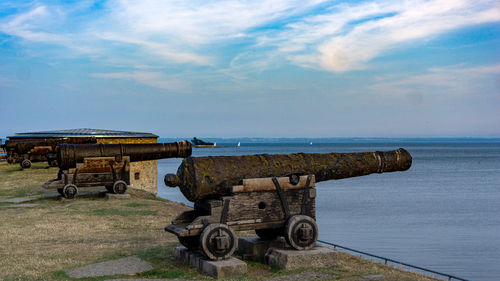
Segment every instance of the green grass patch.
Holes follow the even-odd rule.
[[[145,272],[136,274],[141,277],[146,277],[150,279],[155,278],[163,278],[167,279],[180,278],[192,278],[196,275],[186,271],[186,270],[182,269],[172,268],[158,268]]]
[[[98,215],[117,215],[122,216],[141,215],[156,215],[158,211],[146,210],[122,210],[114,208],[107,208],[105,209],[95,209],[91,211],[91,214]]]
[[[170,202],[171,201],[158,197],[152,196],[145,199],[151,200],[163,202],[168,202],[166,201]]]
[[[42,162],[38,163],[33,163],[30,169],[48,169],[51,167],[45,162]]]
[[[6,167],[2,169],[5,175],[6,174],[11,174],[15,172],[22,171],[22,168],[18,165],[6,165],[8,166],[4,166]]]
[[[168,243],[168,244],[160,247],[156,247],[136,252],[134,254],[151,264],[154,269],[149,271],[136,274],[139,276],[145,278],[163,278],[168,279],[175,278],[190,279],[201,276],[196,270],[182,263],[177,263],[172,253],[172,248],[178,245],[178,243]]]
[[[26,197],[26,191],[21,189],[11,189],[5,190],[7,189],[1,189],[0,192],[0,196],[11,197]]]
[[[132,203],[128,203],[123,206],[130,207],[140,207],[149,206],[149,204],[134,202],[130,202]]]
[[[164,247],[158,247],[147,249],[143,251],[137,252],[136,255],[145,260],[149,262],[160,262],[165,260],[166,258],[171,257],[171,252],[172,245],[168,245]]]
[[[53,279],[58,280],[68,280],[69,278],[69,277],[64,270],[58,270],[60,271],[53,272],[52,275]]]
[[[12,192],[12,190],[10,190],[0,189],[0,196],[9,196]]]

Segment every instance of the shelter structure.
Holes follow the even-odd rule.
[[[97,143],[108,144],[131,143],[157,143],[158,136],[152,133],[109,130],[82,128],[74,129],[19,133],[7,137],[12,140],[63,138],[68,138],[72,139],[93,137],[97,139]],[[151,161],[143,161],[130,163],[130,187],[141,189],[157,195],[157,160],[153,160]]]

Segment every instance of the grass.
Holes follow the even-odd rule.
[[[37,195],[44,191],[42,187],[43,183],[57,176],[57,168],[50,168],[46,165],[38,163],[33,164],[31,169],[22,170],[18,164],[9,165],[5,164],[0,164],[0,200],[3,199],[17,197],[21,197]]]
[[[104,209],[97,209],[91,210],[91,213],[95,215],[108,216],[112,215],[125,216],[139,215],[143,216],[150,215],[156,215],[158,211],[154,210],[126,210],[114,208],[108,208]]]
[[[147,206],[147,204],[135,202],[131,202],[133,203],[128,203],[123,206],[130,207],[142,207]]]
[[[129,189],[132,199],[128,200],[107,200],[96,197],[78,197],[74,200],[40,199],[35,202],[41,204],[33,208],[7,208],[11,203],[0,203],[0,280],[72,280],[66,274],[64,270],[104,261],[135,255],[151,264],[154,270],[132,275],[123,275],[77,279],[81,280],[104,280],[112,278],[160,278],[169,279],[174,278],[204,280],[209,278],[177,260],[173,255],[173,248],[179,245],[175,236],[165,232],[163,228],[179,213],[188,209],[185,205],[161,199],[141,190]],[[339,252],[339,266],[335,268],[315,269],[303,269],[291,271],[280,270],[255,262],[248,262],[248,274],[236,280],[264,280],[275,277],[309,271],[320,271],[334,275],[336,280],[359,280],[361,276],[380,274],[385,276],[385,280],[434,280],[423,276],[389,267],[354,256]],[[34,169],[22,170],[13,165],[0,164],[0,200],[14,197],[27,196],[48,192],[40,186],[46,181],[55,177],[57,173],[57,168],[46,168],[41,165]],[[245,231],[242,235],[250,235]]]

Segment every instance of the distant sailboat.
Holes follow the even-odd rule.
[[[240,147],[241,143],[240,145],[240,142],[238,142],[237,147]]]
[[[216,147],[216,142],[214,142],[213,146]]]
[[[310,142],[309,145],[312,145],[312,142]]]

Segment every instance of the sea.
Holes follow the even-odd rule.
[[[207,139],[218,143],[216,148],[193,148],[193,156],[211,156],[226,155],[310,153],[384,151],[403,148],[410,152],[413,158],[413,165],[408,171],[368,175],[359,177],[317,183],[317,220],[319,231],[319,239],[333,243],[471,280],[500,280],[500,139],[248,139]],[[161,198],[193,205],[183,197],[178,188],[167,188],[162,181],[165,173],[175,173],[182,159],[163,159],[158,161],[158,190]],[[165,142],[175,141],[178,139],[159,139]]]

